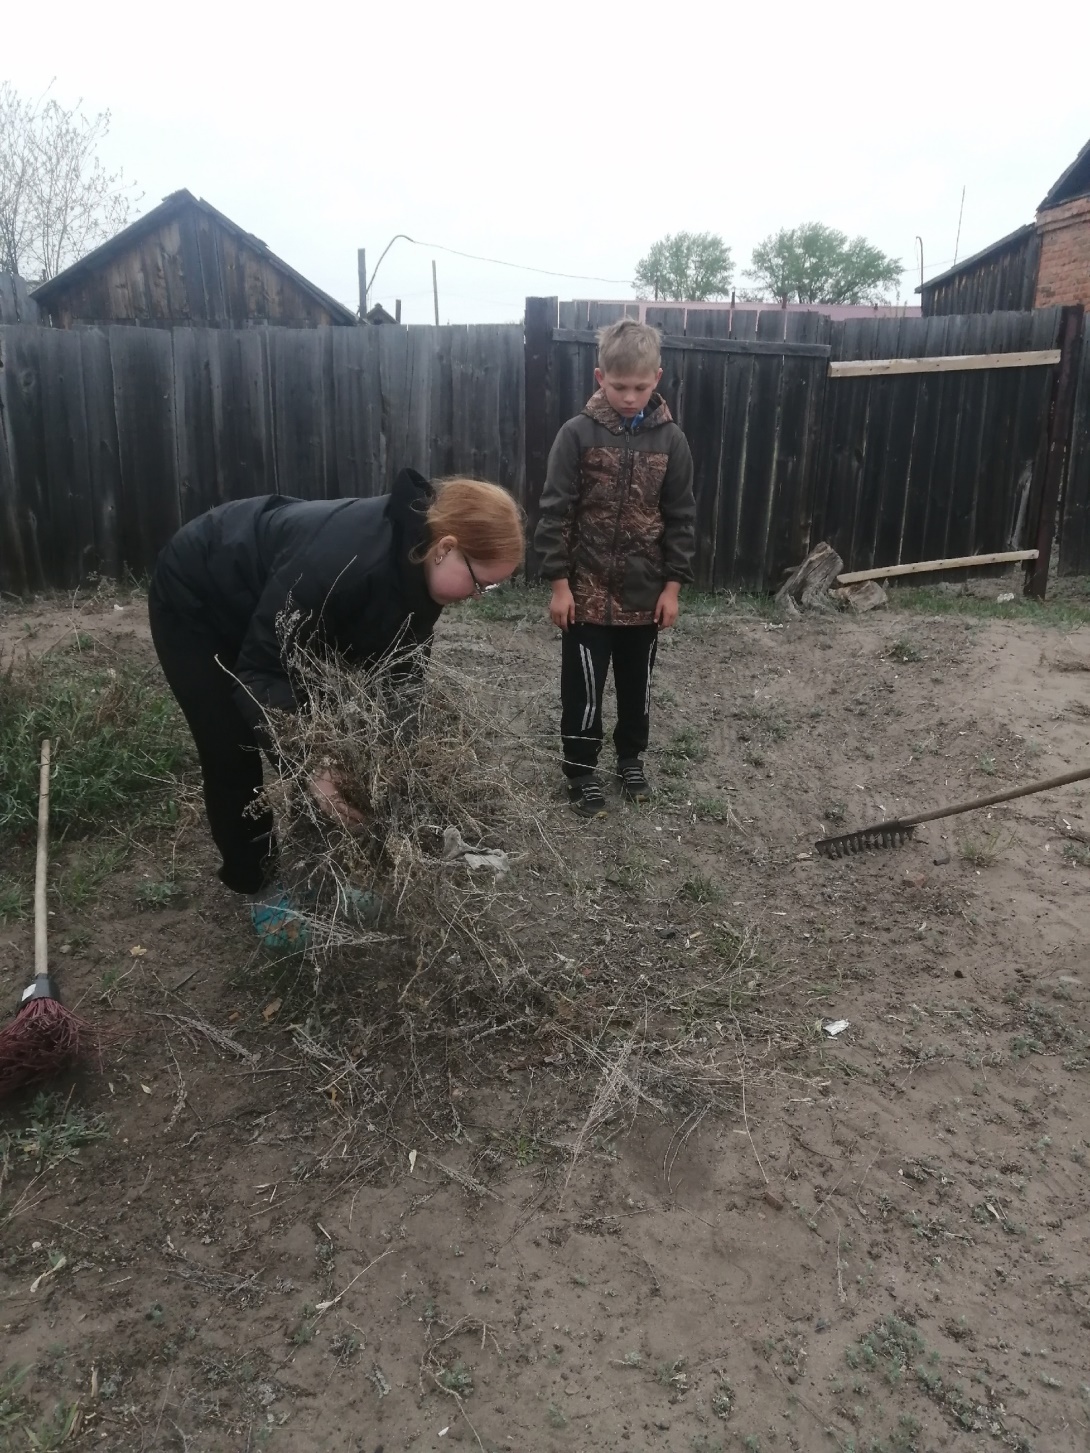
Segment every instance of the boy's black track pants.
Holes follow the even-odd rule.
[[[617,698],[617,722],[613,738],[619,762],[641,757],[648,745],[651,683],[657,648],[658,626],[610,626],[575,624],[563,634],[561,681],[562,710],[561,731],[564,755],[563,771],[569,779],[585,775],[596,768],[603,741],[602,698],[611,661]]]
[[[265,886],[275,868],[275,844],[271,811],[249,812],[262,784],[262,758],[259,740],[235,703],[234,655],[193,617],[174,611],[158,596],[153,582],[149,597],[149,618],[154,645],[168,683],[188,723],[196,745],[202,772],[205,804],[212,836],[223,858],[219,876],[230,889],[242,893],[255,893]]]

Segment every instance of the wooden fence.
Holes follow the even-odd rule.
[[[1056,309],[962,317],[863,319],[835,323],[817,313],[692,312],[667,307],[647,312],[664,333],[662,390],[693,449],[698,518],[696,578],[703,587],[773,590],[816,540],[828,539],[852,570],[930,559],[1036,547],[1049,474],[1050,424],[1059,377],[1065,311]],[[625,314],[622,306],[598,305],[584,329],[564,327],[564,314],[552,299],[530,299],[527,314],[527,494],[532,507],[543,481],[547,447],[563,418],[577,411],[593,386],[594,328]],[[882,370],[877,360],[948,359],[933,372]],[[965,367],[959,356],[997,355],[996,367]],[[847,359],[860,365],[844,375]]]
[[[312,498],[382,493],[405,464],[435,477],[462,472],[497,480],[525,504],[533,527],[550,445],[562,420],[579,411],[594,387],[594,328],[624,309],[600,304],[583,316],[565,315],[555,299],[531,299],[523,326],[194,329],[0,327],[0,589],[15,593],[75,585],[92,573],[144,572],[177,525],[223,500],[272,491]],[[1042,590],[1059,505],[1061,569],[1090,569],[1090,349],[1079,357],[1082,317],[1079,309],[840,322],[776,309],[690,312],[664,306],[648,314],[664,333],[662,390],[691,442],[698,513],[696,579],[702,587],[772,590],[818,539],[829,539],[851,569],[1023,548],[1043,551],[1031,583]]]
[[[1090,329],[1086,329],[1076,378],[1069,449],[1059,536],[1059,574],[1064,575],[1090,575]]]
[[[298,329],[91,328],[70,330],[28,326],[0,327],[0,589],[16,593],[75,585],[90,573],[146,572],[173,530],[197,514],[228,499],[275,492],[311,498],[382,493],[402,466],[413,466],[432,477],[465,473],[495,480],[523,499],[523,334],[521,326],[377,327]]]

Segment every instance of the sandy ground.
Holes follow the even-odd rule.
[[[666,800],[585,825],[555,799],[545,805],[548,828],[581,888],[527,882],[543,944],[614,986],[674,975],[687,988],[714,979],[725,941],[755,946],[746,1012],[704,1008],[693,1033],[733,1085],[708,1114],[640,1112],[605,1124],[573,1166],[570,1150],[595,1088],[586,1059],[489,1040],[449,1057],[448,1088],[456,1128],[389,1094],[381,1124],[344,1110],[323,1067],[302,1056],[291,1024],[321,1020],[321,990],[309,979],[290,1002],[223,889],[191,795],[177,829],[127,835],[123,860],[77,912],[57,893],[49,933],[68,999],[108,1031],[102,1061],[63,1088],[109,1135],[50,1168],[9,1152],[0,1202],[0,1313],[7,1378],[0,1386],[0,1448],[95,1446],[119,1450],[521,1450],[902,1450],[1013,1448],[1053,1453],[1090,1447],[1089,1034],[1086,952],[1089,820],[1086,791],[1076,786],[925,828],[908,846],[830,862],[812,853],[815,836],[1090,764],[1090,631],[892,612],[781,624],[739,608],[687,616],[660,653],[651,768]],[[498,684],[499,709],[532,740],[548,741],[557,705],[557,643],[537,615],[492,620],[451,614],[436,653]],[[121,653],[154,666],[141,599],[2,607],[4,654],[51,649]],[[26,918],[0,926],[11,1000],[33,961]],[[366,1018],[392,989],[363,975],[337,1010]],[[157,911],[137,904],[139,886],[175,876],[186,896]],[[26,1128],[29,1095],[5,1106],[0,1136]],[[25,843],[0,872],[29,886]],[[89,845],[59,843],[55,882]],[[182,1025],[197,1018],[230,1036],[232,1049]],[[375,1067],[376,1085],[397,1081],[397,1060]]]

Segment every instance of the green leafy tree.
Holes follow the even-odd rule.
[[[721,298],[729,295],[733,274],[733,263],[730,249],[719,236],[708,232],[680,232],[668,235],[656,242],[635,267],[634,287],[641,297],[652,296],[658,299],[697,301]]]
[[[751,265],[745,276],[755,284],[752,296],[771,298],[779,302],[854,304],[870,304],[888,301],[889,293],[899,287],[903,269],[900,260],[887,256],[861,236],[853,239],[835,228],[811,222],[768,236],[753,251]]]

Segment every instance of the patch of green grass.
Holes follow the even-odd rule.
[[[124,843],[98,843],[92,842],[78,848],[60,872],[54,891],[61,902],[68,909],[79,909],[96,896],[103,882],[121,867],[128,855],[128,845]]]
[[[735,710],[732,714],[735,720],[741,723],[737,734],[742,742],[757,742],[765,745],[781,742],[790,734],[793,724],[782,706],[775,702],[767,703],[751,702]]]
[[[26,1408],[20,1395],[20,1389],[31,1369],[30,1365],[22,1367],[13,1366],[6,1369],[0,1376],[0,1431],[10,1431],[24,1421],[26,1416]]]
[[[886,658],[903,664],[918,663],[925,659],[924,655],[910,639],[902,637],[890,644],[883,653]]]
[[[838,823],[845,821],[847,813],[847,805],[842,801],[834,801],[827,804],[821,815],[823,821]]]
[[[985,753],[981,755],[978,761],[978,767],[980,771],[986,775],[995,776],[997,768],[994,755]]]
[[[958,853],[965,861],[979,868],[990,866],[997,858],[1000,846],[999,834],[984,834],[979,837],[969,835],[958,840]]]
[[[646,855],[637,850],[630,850],[624,859],[614,864],[613,868],[606,875],[607,881],[624,892],[634,895],[642,895],[646,890],[651,873],[651,864]]]
[[[35,1172],[52,1168],[62,1161],[78,1159],[77,1153],[83,1146],[109,1137],[109,1132],[103,1115],[88,1116],[77,1107],[65,1104],[57,1094],[42,1091],[32,1100],[28,1113],[29,1123],[20,1128],[9,1130],[0,1135],[0,1163],[6,1167],[32,1165]]]
[[[164,909],[171,906],[184,896],[184,890],[175,880],[170,879],[159,882],[144,879],[138,886],[135,895],[138,907],[152,909]]]
[[[1063,853],[1065,858],[1081,867],[1090,867],[1090,847],[1082,843],[1069,839],[1064,842]],[[2,895],[0,895],[0,916],[2,916]]]
[[[657,1380],[662,1386],[670,1389],[674,1398],[680,1396],[690,1388],[686,1369],[687,1363],[685,1358],[678,1358],[671,1362],[660,1364],[656,1371]]]
[[[870,1371],[882,1371],[890,1384],[898,1383],[914,1359],[923,1353],[925,1343],[916,1329],[895,1316],[880,1319],[874,1328],[846,1349],[846,1359],[850,1367],[857,1368],[861,1366]]]
[[[532,1136],[520,1132],[515,1143],[515,1161],[521,1167],[526,1167],[535,1163],[540,1157],[540,1147]]]
[[[462,603],[458,613],[464,619],[486,622],[548,621],[548,604],[551,592],[548,585],[526,584],[522,579],[505,583],[496,588]]]
[[[773,596],[726,591],[707,592],[685,588],[681,598],[681,615],[678,623],[684,623],[686,617],[701,620],[738,618],[749,619],[774,620],[780,613]]]
[[[660,750],[662,760],[662,772],[669,777],[680,777],[685,775],[691,765],[702,762],[708,753],[701,734],[696,728],[684,727],[675,732],[673,736]]]
[[[25,918],[30,908],[30,895],[18,884],[9,880],[0,880],[0,924]]]
[[[461,1397],[468,1395],[473,1389],[473,1380],[471,1370],[461,1362],[457,1362],[450,1368],[443,1369],[437,1376],[438,1381],[444,1389]]]
[[[700,904],[706,904],[718,901],[722,896],[720,888],[711,878],[704,875],[694,875],[683,882],[679,890],[679,897],[689,902]]]
[[[192,763],[191,741],[183,718],[157,672],[123,663],[109,668],[97,657],[50,652],[17,665],[13,658],[0,678],[0,834],[30,829],[37,821],[40,742],[48,736],[54,745],[50,792],[51,827],[57,836],[135,820],[165,794],[164,785]]]
[[[694,813],[701,818],[717,822],[723,822],[728,820],[730,815],[730,804],[723,799],[715,797],[701,797],[693,800],[691,805]]]
[[[1017,586],[1014,601],[1000,603],[996,599],[972,594],[954,593],[934,587],[893,586],[888,593],[890,609],[910,613],[1021,621],[1063,629],[1090,624],[1090,603],[1057,595],[1052,599],[1041,602],[1021,595]]]
[[[80,1411],[79,1401],[68,1404],[56,1404],[51,1414],[39,1422],[36,1428],[25,1427],[23,1431],[27,1437],[29,1449],[34,1453],[50,1453],[62,1447],[72,1436],[77,1425]]]
[[[712,1412],[719,1418],[725,1420],[730,1417],[735,1405],[736,1397],[734,1390],[730,1384],[724,1380],[720,1380],[716,1385],[711,1398]]]

